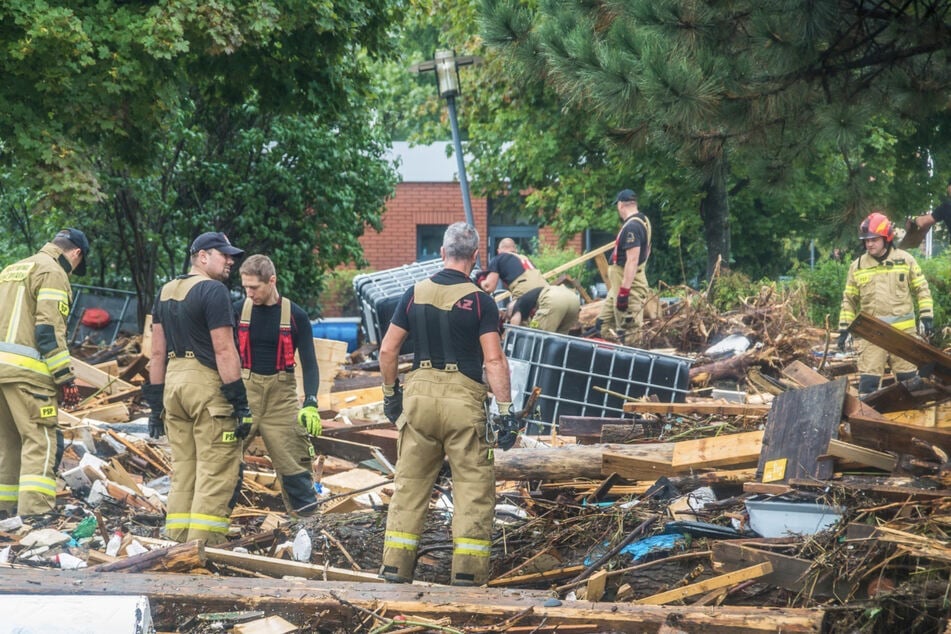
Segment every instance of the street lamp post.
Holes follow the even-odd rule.
[[[458,69],[461,66],[470,65],[478,62],[479,58],[471,56],[456,57],[453,50],[436,50],[433,60],[415,64],[411,67],[411,71],[419,73],[433,71],[436,77],[439,96],[446,99],[449,113],[454,149],[456,156],[461,192],[466,220],[469,225],[475,226],[472,209],[464,159],[462,151],[458,122],[455,103],[455,98],[461,93]]]

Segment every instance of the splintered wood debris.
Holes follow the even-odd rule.
[[[446,469],[437,482],[420,550],[415,584],[387,584],[377,577],[396,452],[396,431],[381,414],[378,372],[372,363],[346,365],[336,352],[324,368],[320,405],[326,422],[313,469],[320,488],[319,513],[301,520],[284,513],[277,479],[261,443],[252,445],[228,543],[212,548],[199,543],[175,544],[161,538],[171,465],[167,443],[148,439],[139,392],[145,371],[144,354],[133,337],[76,362],[85,402],[60,418],[67,444],[60,470],[60,511],[24,523],[20,518],[0,518],[0,595],[140,595],[148,598],[154,628],[164,632],[580,632],[771,632],[946,631],[951,580],[951,404],[951,356],[914,339],[906,340],[862,316],[862,335],[928,368],[922,381],[909,387],[888,378],[882,390],[863,402],[855,397],[852,358],[827,359],[828,333],[801,325],[787,299],[764,292],[735,314],[717,315],[703,294],[691,295],[644,328],[645,342],[696,356],[690,397],[676,404],[631,399],[622,418],[562,416],[549,435],[521,438],[515,449],[496,453],[497,501],[490,582],[483,588],[448,587],[453,493]],[[743,335],[754,345],[724,358],[704,357],[703,350],[728,334]]]

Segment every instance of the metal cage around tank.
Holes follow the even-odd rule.
[[[421,261],[386,270],[354,276],[353,288],[360,305],[362,326],[367,343],[379,344],[389,324],[397,304],[404,292],[418,282],[428,278],[445,267],[441,259]]]
[[[661,402],[683,402],[689,389],[690,359],[658,353],[601,341],[556,334],[524,327],[506,326],[502,348],[512,370],[513,401],[516,409],[522,409],[528,396],[537,385],[541,390],[535,410],[528,413],[529,433],[544,433],[557,423],[560,416],[618,417],[623,414],[623,405],[626,399],[655,395]]]

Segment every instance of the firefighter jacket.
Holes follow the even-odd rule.
[[[70,266],[61,249],[48,242],[40,251],[30,257],[10,265],[0,273],[0,383],[25,382],[46,387],[62,384],[74,378],[71,367],[71,359],[67,345],[67,323],[72,297],[68,274]]]
[[[891,324],[900,330],[911,331],[916,328],[915,309],[913,297],[917,298],[918,308],[921,317],[933,317],[933,303],[928,283],[914,257],[902,250],[891,247],[881,262],[866,253],[852,262],[849,270],[840,311],[839,328],[846,329],[859,312],[865,312]]]

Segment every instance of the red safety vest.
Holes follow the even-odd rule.
[[[281,297],[281,305],[280,326],[277,350],[276,369],[280,371],[292,370],[295,366],[294,349],[291,326],[291,302],[286,298]],[[251,370],[250,322],[253,304],[251,300],[246,298],[242,308],[238,329],[238,345],[242,368],[246,370]]]

